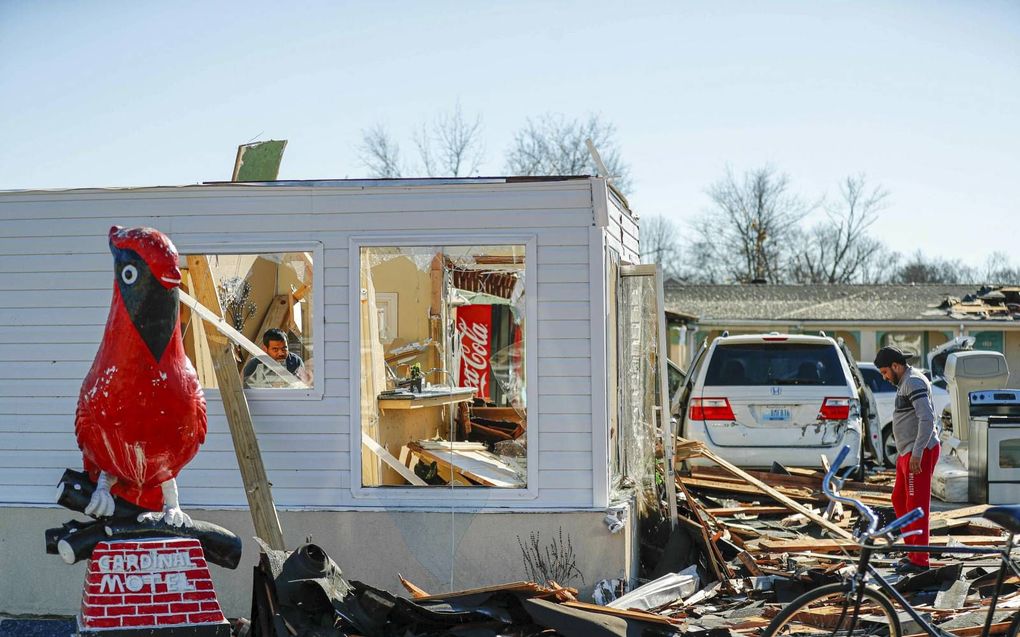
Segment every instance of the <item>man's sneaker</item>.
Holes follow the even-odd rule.
[[[902,561],[895,566],[895,573],[902,575],[910,575],[920,573],[929,570],[929,567],[920,565],[908,560]]]

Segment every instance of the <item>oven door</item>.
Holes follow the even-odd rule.
[[[1020,422],[1007,425],[989,426],[988,431],[988,438],[987,477],[989,482],[1014,482],[1020,484]]]

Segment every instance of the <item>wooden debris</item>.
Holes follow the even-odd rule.
[[[632,619],[657,624],[671,626],[675,626],[677,622],[670,618],[659,614],[636,610],[626,610],[575,601],[569,601],[564,603],[565,606],[600,614],[610,615],[626,619]]]
[[[701,455],[711,460],[721,467],[727,469],[730,473],[743,479],[749,484],[759,489],[774,499],[784,504],[795,511],[802,514],[840,538],[852,540],[852,535],[844,529],[814,513],[797,502],[722,458],[702,446]]]
[[[768,538],[764,538],[758,541],[759,550],[778,553],[786,553],[800,551],[829,552],[856,551],[860,548],[856,541],[849,540],[816,539],[810,538],[799,540],[776,540]],[[993,546],[1002,544],[1003,540],[1001,537],[982,536],[930,537],[930,545],[935,546],[948,545],[951,539],[968,546]]]
[[[405,578],[398,573],[398,579],[404,587],[411,594],[413,599],[421,599],[429,597],[428,593]]]

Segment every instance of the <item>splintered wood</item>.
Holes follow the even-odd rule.
[[[774,472],[739,469],[694,441],[678,439],[676,485],[684,500],[679,504],[678,519],[694,545],[701,550],[701,568],[709,580],[694,595],[651,609],[683,624],[685,633],[725,629],[732,635],[757,635],[782,608],[797,595],[825,583],[838,582],[855,568],[859,547],[852,534],[859,513],[851,506],[831,507],[821,488],[824,474],[821,470],[775,467]],[[934,624],[959,635],[980,635],[998,567],[997,556],[936,554],[932,570],[915,576],[897,576],[892,566],[904,553],[874,554],[871,564],[888,579],[901,579],[897,586],[911,603],[931,616]],[[1002,529],[979,518],[988,505],[976,505],[930,515],[931,546],[1001,547],[1006,539]],[[844,481],[839,494],[860,500],[880,513],[886,508],[891,515],[891,495],[894,477],[890,472],[878,472],[861,481]],[[1004,633],[1010,624],[999,616],[1014,617],[1020,605],[1020,582],[1006,577],[991,635]],[[821,631],[843,611],[835,606],[821,606],[810,611]],[[696,458],[709,459],[715,466],[686,466],[680,462]],[[918,628],[905,625],[913,633]]]

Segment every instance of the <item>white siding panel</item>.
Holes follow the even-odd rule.
[[[465,188],[461,186],[374,188],[369,189],[317,187],[260,188],[254,187],[211,187],[122,190],[94,192],[6,193],[0,199],[0,219],[7,221],[53,219],[121,220],[125,223],[138,223],[147,218],[160,217],[164,224],[194,224],[188,217],[223,216],[240,213],[255,219],[262,215],[274,217],[287,212],[295,212],[305,216],[345,216],[358,213],[384,213],[397,211],[442,213],[422,215],[432,219],[457,211],[501,213],[506,211],[555,210],[581,208],[589,211],[585,225],[590,225],[590,187],[584,182],[578,181],[572,184],[553,185],[479,186]]]
[[[0,325],[0,345],[33,344],[47,343],[78,344],[91,344],[96,347],[103,332],[103,326],[99,323],[87,325],[66,325],[54,330],[52,325],[18,325],[14,326]]]
[[[538,320],[538,333],[540,339],[568,339],[587,338],[589,335],[589,321],[556,320],[546,321]]]
[[[592,469],[592,457],[590,451],[550,451],[543,454],[543,458],[546,462],[543,466],[551,470],[562,471],[584,471]]]
[[[542,267],[538,273],[537,280],[540,283],[586,283],[588,280],[588,266],[577,264],[559,264],[554,267]]]
[[[572,433],[558,432],[543,432],[539,434],[540,444],[543,450],[550,452],[590,452],[591,448],[591,436],[578,436]]]
[[[581,301],[579,302],[547,302],[540,305],[538,312],[538,321],[555,320],[581,320],[590,319],[590,307],[587,301]]]
[[[549,395],[570,394],[579,395],[590,394],[591,390],[591,381],[590,377],[540,377],[539,384],[539,395]]]
[[[563,376],[583,376],[590,379],[591,366],[589,357],[557,357],[555,358],[540,358],[538,366],[538,374],[540,378]]]
[[[591,366],[588,237],[592,226],[591,189],[587,180],[572,182],[437,187],[347,188],[204,187],[45,193],[0,193],[0,218],[5,228],[0,245],[0,337],[0,360],[19,362],[0,371],[0,503],[50,503],[62,468],[82,466],[73,433],[75,408],[82,379],[94,358],[107,316],[112,288],[112,259],[105,239],[110,225],[151,225],[168,233],[186,254],[190,247],[234,241],[250,250],[252,243],[314,241],[322,243],[323,279],[313,292],[323,301],[323,350],[317,357],[317,380],[325,390],[321,400],[249,394],[254,426],[278,507],[358,506],[350,490],[351,339],[349,298],[350,236],[416,232],[483,234],[502,231],[537,236],[537,263],[530,266],[537,285],[537,313],[528,319],[538,338],[538,401],[531,428],[538,450],[538,499],[494,502],[493,506],[542,509],[591,506]],[[179,479],[184,506],[246,506],[236,458],[217,390],[207,391],[209,427],[206,443]]]
[[[273,240],[281,231],[280,215],[301,216],[303,232],[362,232],[394,229],[403,225],[403,229],[438,230],[457,230],[473,227],[478,221],[478,211],[451,211],[436,215],[424,214],[410,215],[403,211],[308,215],[295,210],[278,210],[275,214],[258,216],[246,214],[216,214],[169,218],[152,217],[140,219],[135,222],[147,225],[159,225],[162,230],[187,242],[189,235],[203,235],[242,232],[248,235],[262,234],[262,240]],[[499,210],[485,216],[489,228],[550,227],[574,227],[590,220],[590,210],[585,208],[555,210]],[[0,238],[0,250],[5,254],[33,254],[27,246],[38,244],[44,251],[65,249],[62,240],[71,235],[54,236],[50,234],[32,237],[31,243],[20,239]],[[86,239],[85,247],[95,250],[105,247],[110,219],[105,222],[89,224],[90,230],[73,234],[98,238]],[[62,224],[55,224],[55,232],[59,233]]]
[[[591,414],[591,403],[590,396],[580,396],[572,394],[562,395],[554,395],[551,394],[543,396],[542,404],[542,414]]]
[[[586,265],[588,260],[588,249],[586,245],[584,246],[571,246],[539,247],[538,252],[538,262],[544,264],[575,264]]]
[[[555,489],[565,489],[576,490],[585,494],[590,494],[591,480],[591,474],[587,471],[542,471],[543,484],[548,484]]]
[[[557,339],[550,342],[546,341],[542,342],[539,352],[539,360],[548,359],[554,359],[562,357],[588,357],[590,354],[590,340],[586,339]]]
[[[572,283],[538,283],[538,299],[540,303],[550,301],[584,301],[588,300],[588,289],[587,285]]]

